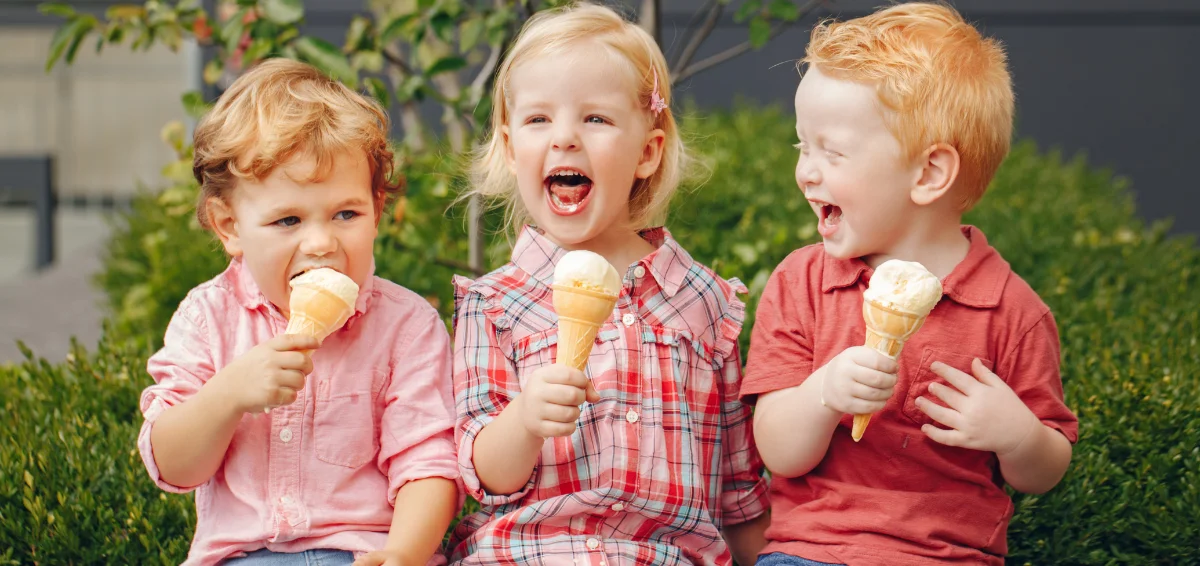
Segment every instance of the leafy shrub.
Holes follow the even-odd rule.
[[[1067,401],[1080,417],[1080,440],[1065,481],[1045,496],[1015,495],[1016,509],[1010,530],[1010,564],[1199,564],[1200,556],[1200,389],[1194,383],[1200,371],[1200,252],[1190,239],[1167,237],[1165,224],[1147,226],[1137,219],[1125,184],[1106,173],[1024,143],[1016,146],[981,204],[968,216],[1053,309],[1060,329]],[[0,368],[0,400],[4,405],[0,471],[0,563],[178,563],[185,554],[193,523],[190,497],[160,494],[145,476],[133,445],[141,419],[135,407],[139,390],[150,382],[143,363],[184,292],[219,271],[225,260],[208,235],[188,226],[185,212],[172,215],[147,192],[114,237],[102,282],[109,294],[114,323],[100,349],[57,366],[40,361]],[[787,253],[816,239],[813,216],[794,186],[791,117],[782,110],[740,108],[730,113],[689,113],[685,123],[711,172],[704,183],[680,192],[670,225],[676,238],[699,260],[751,285],[751,312],[768,274]],[[432,158],[409,168],[411,186],[402,221],[385,218],[377,250],[378,273],[433,299],[448,314],[450,273],[462,270],[441,263],[465,262],[465,226],[458,211],[442,214],[452,199],[457,163]],[[506,258],[506,237],[496,234],[489,255],[495,265]]]

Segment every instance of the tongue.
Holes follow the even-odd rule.
[[[580,204],[587,195],[591,188],[591,185],[583,184],[574,186],[570,186],[559,183],[555,183],[550,186],[551,193],[556,197],[558,201],[566,205]]]
[[[839,224],[842,218],[842,211],[839,207],[831,206],[829,211],[826,217],[826,223],[831,226],[835,226]]]

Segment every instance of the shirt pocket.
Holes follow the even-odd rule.
[[[993,362],[980,355],[969,355],[932,348],[925,348],[922,353],[920,364],[909,387],[904,401],[903,412],[911,420],[919,425],[928,424],[942,426],[934,421],[917,407],[916,399],[921,396],[940,404],[945,405],[937,396],[929,393],[929,384],[936,382],[954,388],[929,368],[933,362],[941,362],[967,374],[974,379],[971,369],[973,360],[978,358],[988,370],[993,370]]]
[[[317,458],[323,462],[350,468],[361,467],[374,459],[379,449],[378,413],[381,409],[378,405],[378,397],[386,375],[383,371],[375,370],[368,372],[336,375],[318,380],[314,413],[314,444]]]

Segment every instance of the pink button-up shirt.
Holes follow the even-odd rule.
[[[197,526],[186,565],[208,565],[258,548],[287,553],[327,547],[360,552],[383,548],[391,522],[396,491],[408,481],[431,477],[458,478],[453,439],[454,414],[448,333],[437,313],[422,297],[391,282],[371,276],[361,290],[354,314],[343,329],[327,338],[313,356],[314,369],[295,403],[262,414],[244,414],[217,473],[196,489]],[[163,411],[192,397],[215,373],[258,344],[285,331],[286,320],[264,296],[240,261],[234,261],[224,273],[192,290],[179,307],[167,329],[163,348],[148,360],[148,369],[156,384],[144,389],[140,404],[145,420],[138,438],[138,448],[151,478],[165,491],[180,493],[189,491],[162,481],[150,441],[151,428]]]

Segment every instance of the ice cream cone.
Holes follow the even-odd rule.
[[[289,302],[289,320],[285,333],[310,335],[321,341],[342,327],[353,314],[358,293],[358,286],[347,276],[329,268],[321,268],[299,275],[290,282],[291,292]]]
[[[868,300],[863,301],[863,314],[866,325],[866,338],[865,345],[893,359],[898,359],[906,340],[919,330],[927,317],[893,308]],[[856,442],[861,439],[871,418],[870,414],[854,415],[852,437]]]
[[[568,366],[581,371],[585,369],[597,333],[600,327],[611,315],[618,296],[573,286],[554,284],[553,289],[553,304],[558,317],[558,346],[556,363]]]

